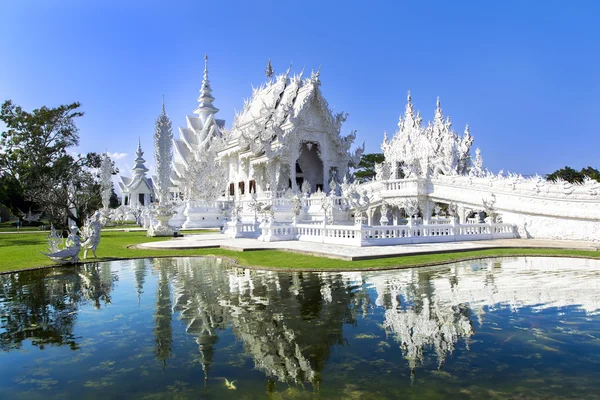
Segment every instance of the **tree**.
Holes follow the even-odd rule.
[[[44,107],[28,112],[8,101],[3,102],[0,114],[0,119],[8,127],[0,136],[0,175],[3,179],[11,179],[16,183],[25,200],[33,202],[45,213],[52,223],[62,228],[66,227],[67,218],[73,219],[80,225],[87,214],[99,207],[100,189],[94,169],[99,168],[101,159],[96,153],[74,156],[68,153],[68,149],[79,144],[78,129],[75,124],[75,119],[85,114],[79,110],[80,104],[77,102],[52,108]]]
[[[363,155],[354,174],[355,179],[362,183],[372,179],[376,177],[375,165],[379,163],[383,163],[385,160],[383,153],[369,153]]]
[[[600,171],[596,169],[589,166],[587,168],[583,168],[581,171],[584,175],[599,182],[600,182]]]
[[[121,204],[113,186],[111,193],[109,203],[109,208],[112,209],[118,208]]]
[[[586,176],[592,179],[594,179],[600,182],[600,171],[589,166],[578,171],[568,166],[566,166],[563,168],[555,171],[547,176],[547,181],[556,181],[558,178],[571,183],[582,183]]]

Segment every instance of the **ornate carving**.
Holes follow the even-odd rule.
[[[422,127],[420,114],[415,115],[409,91],[404,117],[400,117],[398,125],[399,129],[390,141],[385,134],[381,147],[387,162],[393,165],[401,165],[402,171],[406,177],[424,177],[441,175],[461,175],[468,174],[471,169],[471,161],[470,150],[473,140],[467,125],[464,136],[460,137],[452,131],[449,117],[445,119],[438,99],[433,122],[428,123],[426,128]]]

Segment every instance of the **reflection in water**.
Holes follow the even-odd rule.
[[[4,350],[20,349],[24,340],[30,340],[33,345],[42,349],[47,345],[68,345],[74,350],[78,348],[77,339],[73,332],[78,310],[81,306],[90,302],[97,310],[104,304],[110,303],[110,292],[118,276],[111,274],[109,263],[91,263],[78,268],[63,267],[0,275],[0,346]]]
[[[171,306],[171,291],[169,277],[170,268],[175,262],[170,259],[157,259],[153,262],[159,274],[154,317],[155,322],[154,331],[155,343],[156,347],[155,352],[156,356],[161,362],[164,368],[171,353],[172,337],[172,330],[171,323],[172,319]],[[141,263],[145,264],[146,260],[136,260],[136,264]]]
[[[427,371],[449,371],[467,381],[477,378],[470,372],[478,354],[469,347],[480,342],[479,351],[486,361],[475,365],[495,368],[488,377],[498,378],[498,371],[520,371],[515,360],[533,360],[528,368],[542,368],[541,359],[557,354],[559,346],[571,345],[568,336],[598,327],[597,317],[600,306],[600,261],[551,258],[521,258],[474,261],[428,268],[378,272],[314,273],[283,273],[239,268],[217,258],[162,259],[92,264],[79,267],[38,270],[0,276],[0,344],[5,352],[22,348],[25,340],[42,349],[49,344],[79,349],[87,339],[77,331],[79,314],[86,308],[99,315],[121,306],[119,313],[130,312],[130,325],[143,316],[146,305],[150,304],[152,325],[146,334],[113,321],[124,316],[120,313],[108,322],[132,335],[130,346],[150,335],[153,358],[159,360],[163,377],[173,379],[178,384],[169,387],[180,395],[185,391],[177,385],[193,384],[199,380],[190,377],[202,374],[204,391],[225,389],[223,373],[231,381],[245,379],[249,366],[263,379],[260,391],[275,395],[277,382],[298,385],[308,384],[325,396],[338,379],[345,380],[341,398],[360,395],[353,388],[357,381],[373,390],[385,386],[385,396],[397,396],[390,386],[416,383],[416,369],[420,368],[430,382],[447,385],[452,374],[445,372],[432,375]],[[590,372],[600,372],[600,359],[587,356],[577,362]],[[571,313],[583,313],[585,320],[571,327],[565,319]],[[517,326],[515,313],[541,315],[533,324],[522,318]],[[199,361],[198,372],[186,368],[188,357]],[[590,332],[587,345],[600,346],[600,338]],[[128,289],[118,290],[130,283],[133,302],[125,295]],[[137,375],[126,376],[131,367],[121,370],[124,379],[134,379]],[[393,385],[384,377],[390,372],[396,375]],[[141,375],[156,380],[146,366]],[[85,387],[106,386],[106,381],[91,384]],[[558,368],[559,364],[552,362],[544,368]],[[95,336],[111,336],[110,329]],[[195,342],[190,349],[186,342],[190,339]],[[108,363],[93,368],[108,368]],[[385,365],[382,372],[372,372]]]

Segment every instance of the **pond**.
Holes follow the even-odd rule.
[[[167,258],[105,262],[0,275],[0,398],[132,398],[249,399],[524,398],[600,398],[600,260],[522,257],[471,261],[426,268],[371,272],[295,273],[244,269],[217,258]]]

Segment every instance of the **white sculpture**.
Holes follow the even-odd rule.
[[[108,153],[103,155],[100,170],[100,178],[101,192],[103,208],[103,212],[105,220],[108,221],[110,217],[109,209],[110,199],[112,193],[113,187],[112,175],[113,169],[113,165]]]
[[[392,170],[396,170],[399,165],[407,178],[416,177],[426,178],[430,176],[445,175],[460,175],[467,174],[471,169],[470,150],[473,140],[467,125],[463,137],[460,137],[451,130],[452,125],[449,117],[444,119],[439,98],[438,99],[433,121],[425,129],[421,125],[422,118],[419,113],[415,115],[409,91],[404,117],[399,117],[398,130],[390,141],[385,134],[381,147],[385,155],[386,163],[390,164]]]
[[[55,262],[62,263],[76,263],[80,261],[78,256],[81,246],[80,238],[78,234],[78,229],[76,225],[74,225],[70,228],[70,232],[65,242],[65,248],[52,253],[42,253]]]
[[[50,253],[55,253],[59,251],[63,240],[61,236],[59,235],[58,234],[54,227],[54,225],[51,225],[51,231],[46,240],[47,240],[47,245],[49,254]]]
[[[148,236],[173,236],[174,230],[169,224],[169,220],[174,214],[170,198],[172,151],[172,143],[173,139],[172,128],[172,124],[165,111],[164,97],[163,95],[162,111],[155,124],[154,143],[155,141],[155,158],[157,178],[155,184],[159,204],[156,209],[148,210]],[[152,221],[153,215],[159,221],[155,226]]]
[[[23,220],[28,222],[30,223],[39,221],[42,214],[43,213],[33,213],[30,207],[28,213],[24,213],[20,210],[19,210],[21,214]]]
[[[103,225],[101,221],[100,222],[101,212],[97,210],[93,215],[87,222],[82,233],[85,239],[82,245],[84,249],[84,259],[87,259],[87,252],[91,249],[93,253],[95,258],[97,258],[96,249],[100,242],[101,232]]]

